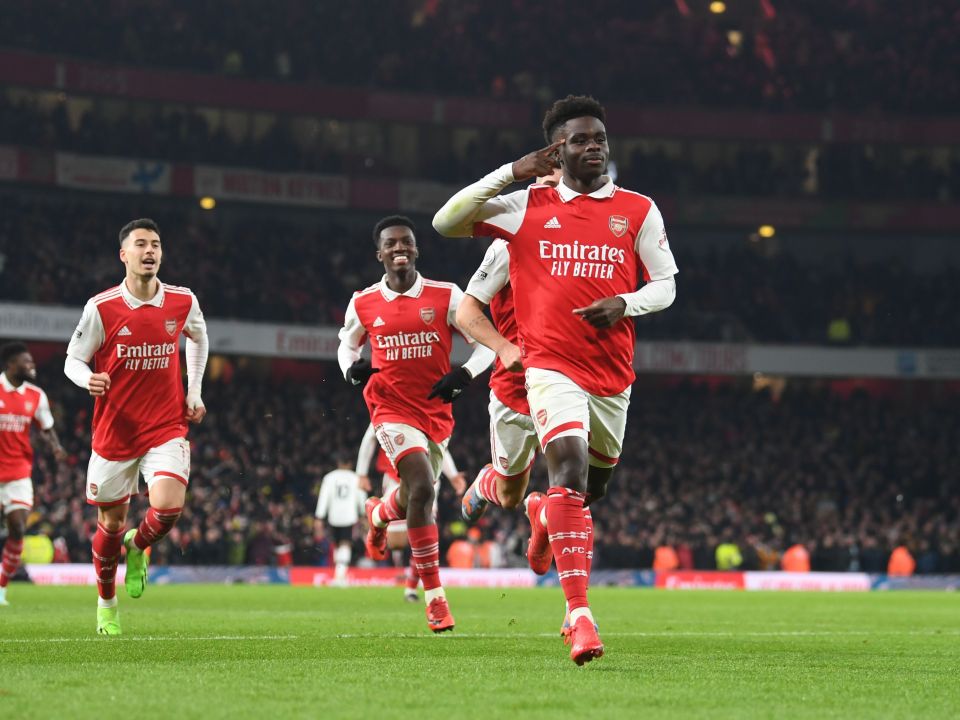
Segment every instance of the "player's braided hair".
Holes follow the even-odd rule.
[[[146,229],[154,232],[160,237],[160,229],[158,225],[154,220],[147,218],[139,218],[129,222],[122,227],[119,233],[119,241],[121,245],[128,235],[133,231],[137,229]]]
[[[409,228],[416,235],[416,228],[412,220],[406,216],[398,215],[390,215],[379,220],[374,227],[373,232],[373,239],[375,247],[379,250],[380,244],[380,234],[384,229],[395,226],[404,226]]]
[[[9,363],[16,357],[23,353],[29,352],[27,346],[22,342],[10,342],[0,347],[0,363],[2,363],[2,368],[6,368]]]
[[[547,144],[554,142],[554,133],[569,120],[587,116],[594,117],[605,123],[605,109],[597,100],[590,96],[579,96],[569,95],[564,98],[556,101],[550,109],[545,114],[542,125]]]

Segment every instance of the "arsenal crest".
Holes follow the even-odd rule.
[[[536,414],[536,419],[538,423],[541,427],[546,425],[548,415],[546,409],[540,409]]]
[[[397,446],[403,446],[404,442],[405,442],[405,438],[404,434],[400,433],[395,436],[395,442]]]
[[[622,237],[627,232],[629,225],[629,221],[625,216],[619,215],[612,215],[609,217],[608,224],[609,228],[616,237]]]
[[[174,319],[169,319],[165,321],[165,329],[168,334],[172,336],[175,334],[177,326],[177,321]]]
[[[430,307],[426,308],[422,308],[419,310],[420,316],[423,322],[428,325],[432,324],[434,322],[436,313],[434,307]]]
[[[90,495],[93,497],[96,497],[99,489],[97,484],[93,483],[90,483],[89,486]]]
[[[506,471],[509,467],[509,463],[508,458],[501,456],[498,459],[501,466]]]

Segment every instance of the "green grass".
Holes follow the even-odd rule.
[[[34,587],[15,584],[8,593],[12,606],[0,609],[0,718],[256,718],[266,720],[289,718],[584,718],[837,718],[960,717],[960,598],[948,593],[790,594],[686,592],[597,588],[590,593],[608,655],[580,669],[571,662],[558,634],[563,599],[558,589],[450,590],[451,607],[458,621],[456,632],[434,637],[427,631],[422,606],[402,603],[400,590],[225,586],[155,586],[136,602],[120,595],[123,638],[96,638],[94,589]]]

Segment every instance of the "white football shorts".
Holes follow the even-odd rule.
[[[5,513],[17,510],[28,510],[32,508],[34,496],[31,478],[24,478],[8,482],[0,483],[0,508]]]
[[[524,474],[533,463],[539,443],[532,417],[515,411],[501,402],[491,389],[489,406],[490,428],[491,462],[495,472],[509,480]]]
[[[570,436],[581,437],[588,443],[590,465],[604,468],[616,466],[621,453],[631,390],[630,386],[619,394],[607,397],[591,395],[563,374],[556,371],[530,368],[526,372],[527,395],[541,447],[545,448],[554,439]]]
[[[450,438],[438,443],[431,440],[420,430],[407,424],[387,422],[374,427],[377,439],[394,468],[401,459],[413,452],[423,452],[427,453],[431,468],[435,491],[434,514],[436,516],[438,509],[436,497],[439,493],[439,479],[444,453]],[[399,485],[394,478],[384,474],[382,495],[386,496],[388,492]],[[398,520],[390,523],[388,527],[390,532],[406,531],[406,520]]]
[[[172,478],[187,486],[189,482],[190,468],[190,443],[184,438],[175,438],[155,448],[151,448],[141,457],[120,461],[107,460],[92,451],[88,467],[86,493],[87,503],[103,507],[110,507],[128,503],[131,497],[139,492],[139,477],[143,476],[148,489],[160,478]]]

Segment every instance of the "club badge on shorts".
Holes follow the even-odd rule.
[[[92,497],[96,497],[98,493],[99,489],[97,484],[93,483],[89,483],[89,490],[90,494]]]
[[[623,236],[627,232],[629,225],[629,221],[625,216],[619,215],[611,215],[609,217],[608,224],[609,228],[614,235],[619,238]]]

